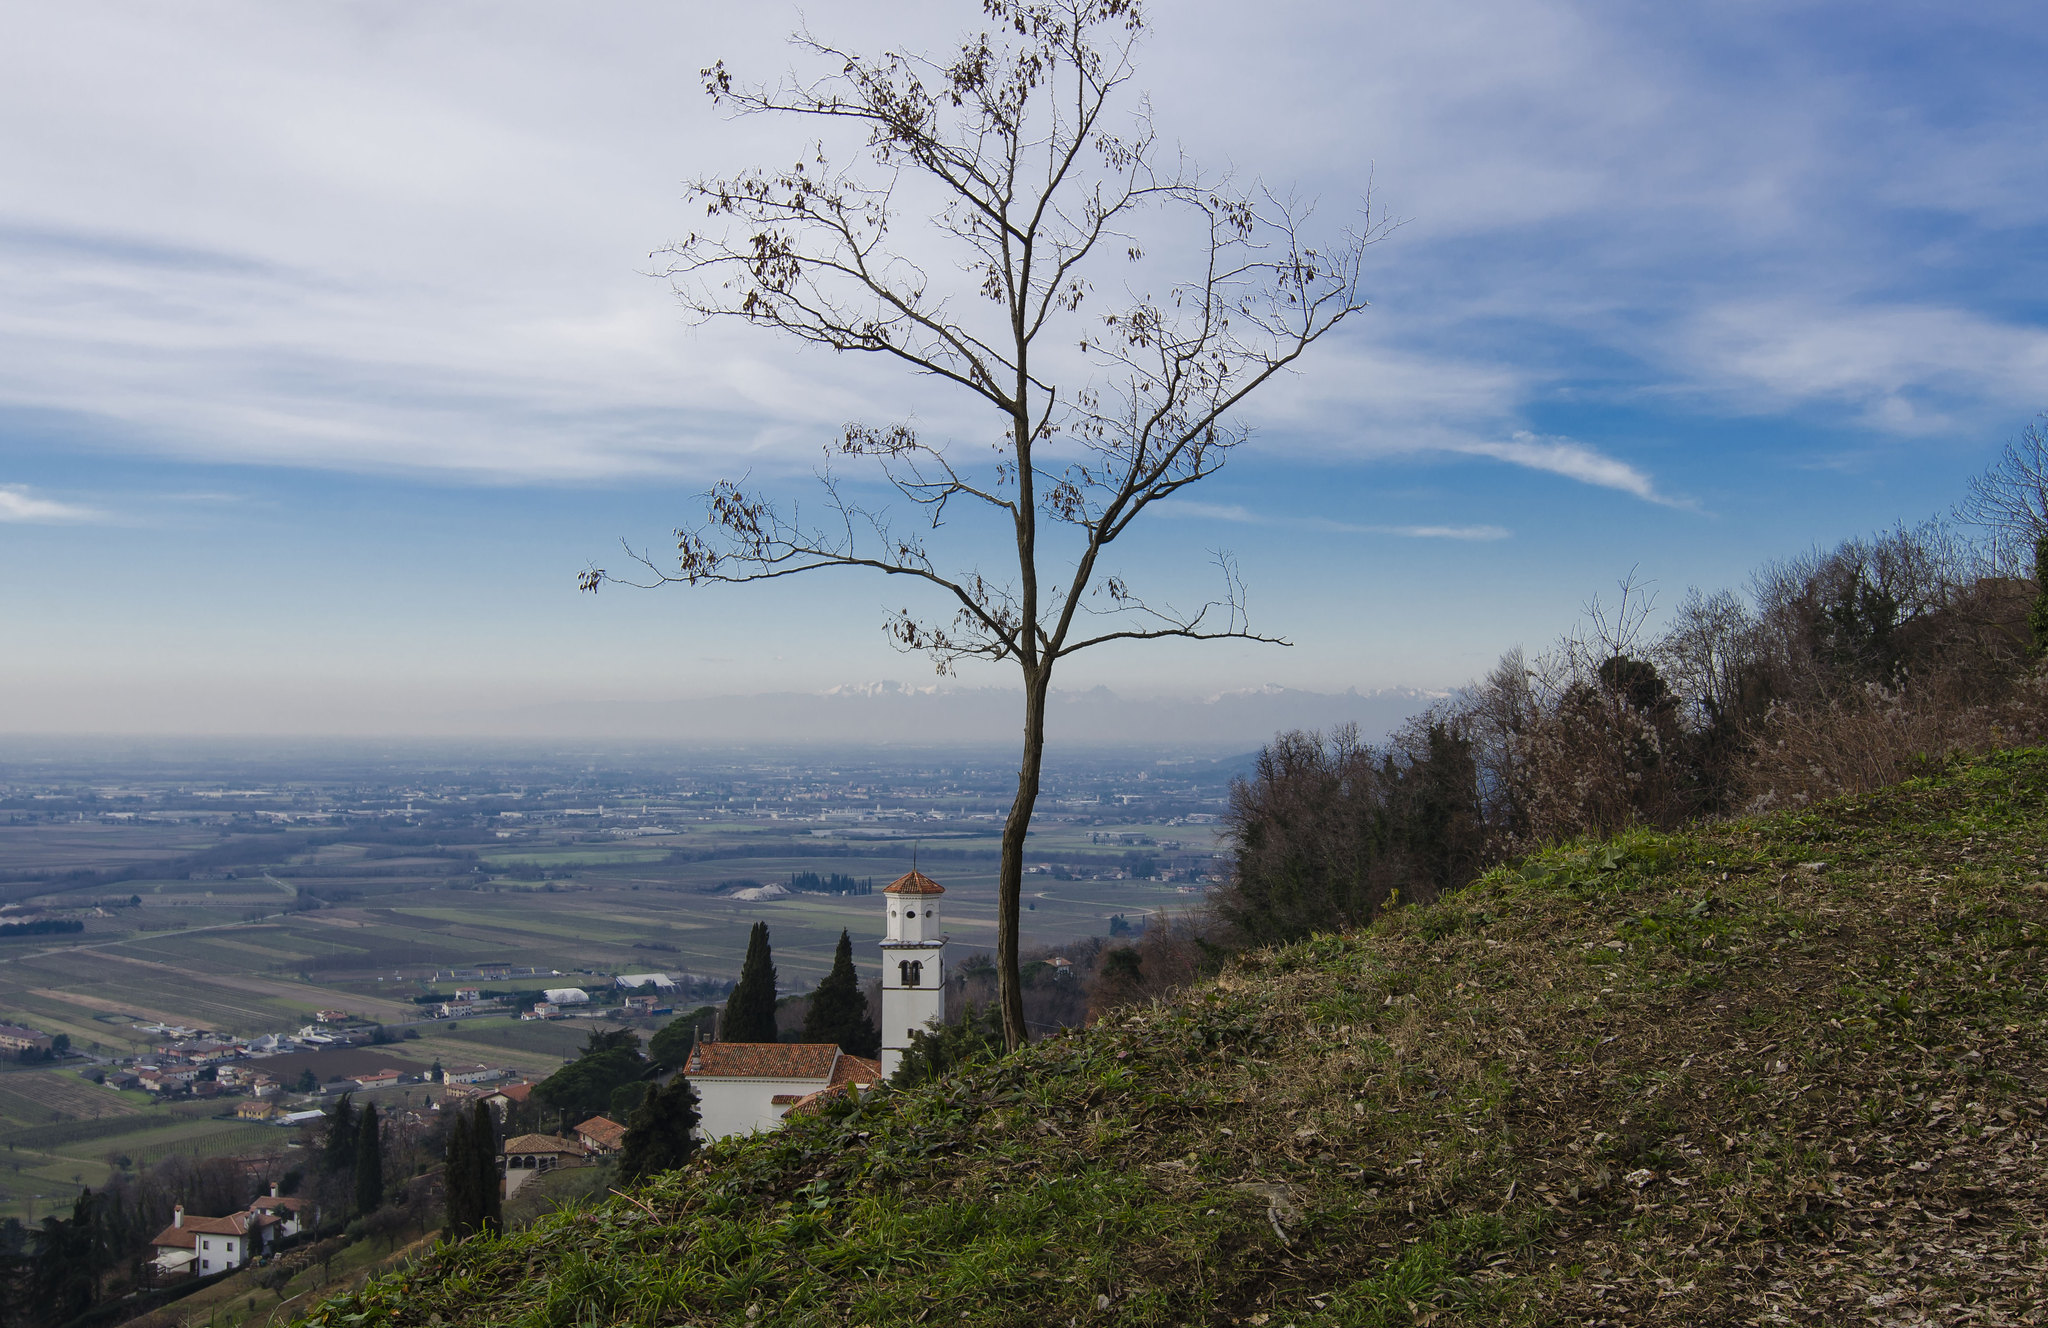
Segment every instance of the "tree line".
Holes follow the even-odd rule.
[[[1541,655],[1510,649],[1484,678],[1422,714],[1381,745],[1362,743],[1354,729],[1282,735],[1261,752],[1251,777],[1236,784],[1226,825],[1235,847],[1232,877],[1212,898],[1219,942],[1260,944],[1365,922],[1394,901],[1435,898],[1507,858],[1551,842],[1786,807],[1883,786],[1956,754],[2048,736],[2048,436],[2036,424],[1972,488],[1952,518],[1888,530],[1764,565],[1744,592],[1689,590],[1661,630],[1651,631],[1652,597],[1631,577],[1612,602],[1591,604],[1582,625]]]

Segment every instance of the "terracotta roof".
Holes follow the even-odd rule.
[[[508,1139],[499,1150],[501,1155],[554,1153],[582,1157],[588,1152],[581,1143],[557,1136],[538,1134],[526,1134]]]
[[[822,1089],[804,1095],[775,1095],[770,1105],[789,1106],[785,1116],[817,1113],[825,1102],[844,1095],[850,1090],[868,1089],[882,1081],[880,1062],[843,1054],[837,1065],[831,1082]]]
[[[619,1146],[626,1131],[624,1126],[601,1115],[592,1118],[575,1127],[577,1134],[595,1140],[601,1147],[614,1148]]]
[[[251,1204],[251,1210],[262,1211],[274,1211],[279,1210],[299,1214],[311,1206],[308,1200],[291,1196],[262,1196]]]
[[[880,1062],[843,1053],[836,1067],[828,1088],[839,1088],[850,1082],[867,1087],[882,1081],[882,1068]]]
[[[717,1077],[830,1080],[840,1053],[838,1045],[830,1043],[809,1044],[712,1042],[698,1044],[684,1073],[693,1078]]]
[[[935,895],[945,893],[944,887],[916,870],[912,870],[885,887],[884,894],[907,895]]]
[[[151,1242],[155,1246],[177,1248],[195,1248],[195,1235],[246,1236],[251,1229],[275,1223],[279,1219],[268,1213],[240,1212],[221,1219],[185,1214],[182,1226],[174,1224],[163,1229]]]
[[[514,1102],[524,1103],[528,1100],[533,1086],[529,1083],[518,1083],[501,1086],[495,1090],[495,1095],[502,1096]]]

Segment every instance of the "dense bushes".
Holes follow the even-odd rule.
[[[1592,604],[1582,628],[1534,660],[1512,649],[1484,679],[1421,715],[1380,749],[1360,744],[1354,731],[1284,734],[1261,753],[1253,777],[1235,788],[1228,825],[1236,846],[1234,873],[1212,904],[1237,943],[1270,943],[1368,920],[1395,898],[1432,898],[1507,856],[1571,837],[1609,835],[1633,824],[1672,828],[1691,820],[1874,790],[1946,755],[2048,738],[2048,436],[2032,428],[1974,488],[1960,515],[1974,530],[1932,521],[1771,564],[1755,575],[1749,595],[1691,590],[1659,633],[1651,633],[1652,601],[1632,578],[1613,605]]]

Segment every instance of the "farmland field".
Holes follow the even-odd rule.
[[[0,1069],[1,1215],[31,1216],[105,1176],[108,1156],[144,1159],[170,1151],[235,1152],[280,1146],[271,1128],[215,1119],[232,1104],[163,1104],[85,1083],[77,1069],[136,1062],[193,1029],[234,1037],[295,1033],[326,1009],[382,1026],[398,1041],[357,1051],[402,1068],[477,1062],[541,1077],[572,1056],[602,1020],[435,1019],[433,1007],[464,986],[527,999],[543,987],[583,986],[610,997],[613,974],[662,971],[680,980],[679,1008],[714,1000],[736,976],[754,923],[769,925],[781,990],[801,993],[823,977],[843,929],[865,974],[876,974],[885,904],[879,894],[798,893],[746,902],[737,889],[839,875],[876,891],[915,864],[944,885],[955,960],[994,944],[997,835],[1015,778],[1006,760],[839,754],[826,761],[753,753],[608,771],[583,756],[430,759],[369,752],[344,761],[282,756],[249,767],[170,755],[130,767],[52,757],[32,766],[0,764],[0,917],[57,917],[81,929],[0,939],[0,1020],[66,1036],[77,1057],[49,1068]],[[1113,918],[1188,906],[1210,861],[1227,766],[1108,761],[1053,774],[1026,856],[1048,868],[1025,878],[1025,948],[1107,935]]]

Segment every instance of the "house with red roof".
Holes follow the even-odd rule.
[[[881,1081],[880,1063],[844,1053],[836,1044],[742,1043],[709,1042],[694,1047],[684,1070],[699,1098],[699,1137],[705,1141],[778,1128],[797,1103],[829,1090],[843,1090],[847,1085],[870,1086]]]
[[[580,1142],[553,1135],[527,1134],[507,1139],[498,1154],[498,1166],[503,1188],[503,1197],[510,1200],[528,1180],[555,1169],[587,1165],[590,1153]]]
[[[173,1222],[152,1239],[155,1266],[161,1275],[207,1276],[240,1267],[257,1254],[265,1253],[281,1235],[282,1219],[273,1213],[246,1210],[219,1218],[187,1215],[182,1204],[175,1206]]]
[[[622,1145],[626,1127],[600,1114],[580,1124],[575,1129],[578,1141],[593,1155],[608,1155],[618,1152]]]

